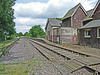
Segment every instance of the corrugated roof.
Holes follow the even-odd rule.
[[[81,29],[89,28],[96,27],[100,27],[100,19],[98,20],[94,20],[86,24],[85,26],[81,27]]]
[[[48,19],[45,29],[46,29],[49,22],[51,26],[55,26],[56,27],[61,26],[60,23],[61,25],[62,21],[55,18],[48,18]]]
[[[83,9],[83,11],[87,14],[85,10],[81,4],[80,2],[79,4],[78,4],[67,12],[66,15],[61,19],[63,20],[72,16],[75,12],[79,6]]]

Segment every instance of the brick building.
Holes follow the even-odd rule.
[[[77,43],[78,41],[78,36],[77,38],[78,31],[76,31],[84,25],[82,25],[82,21],[86,16],[87,14],[85,10],[81,4],[80,3],[68,11],[64,17],[62,18],[61,31],[61,35],[60,40],[61,38],[60,42],[63,43]]]
[[[100,0],[98,0],[98,1],[95,7],[94,8],[94,9],[88,11],[87,13],[88,13],[87,17],[83,20],[83,27],[81,27],[79,31],[80,31],[79,36],[79,43],[80,45],[89,46],[93,47],[100,48]]]

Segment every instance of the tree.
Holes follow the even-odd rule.
[[[27,31],[25,34],[24,32],[24,36],[29,36],[29,33]]]
[[[32,37],[31,36],[31,34],[27,32],[23,35],[26,36]]]
[[[15,0],[0,0],[0,36],[1,34],[0,38],[1,36],[3,38],[5,34],[7,35],[11,35],[15,33],[16,33],[14,28],[15,26],[15,24],[13,20],[14,18],[14,9],[12,7],[14,6],[15,2]]]
[[[22,36],[23,36],[23,33],[21,32],[17,35]]]
[[[29,33],[30,33],[32,37],[45,37],[45,32],[43,30],[40,25],[36,25],[32,27],[29,31]]]

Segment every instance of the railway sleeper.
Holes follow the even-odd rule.
[[[80,55],[87,57],[90,57],[90,55],[79,52],[67,49],[66,49],[62,47],[56,46],[51,44],[45,43],[48,45],[59,48],[65,50],[66,50],[73,53]]]
[[[71,60],[71,58],[64,55],[53,50],[40,44],[36,42],[32,41],[35,43],[51,51],[57,54],[58,55],[59,55],[63,57],[68,59],[66,60]]]
[[[61,53],[53,50],[45,46],[41,45],[41,44],[36,42],[35,43],[37,43],[38,45],[41,45],[42,47],[44,47],[50,50],[50,51],[53,51],[55,53],[65,58],[68,58],[68,60],[71,60],[72,58],[70,56],[68,56]],[[88,61],[85,61],[82,59],[80,60],[79,58],[78,60],[76,59],[75,60],[77,60],[77,61],[86,65],[88,64]],[[80,55],[80,53],[78,55]],[[95,63],[92,63],[95,64]],[[34,41],[33,41],[34,42]],[[77,53],[77,52],[76,52]],[[87,59],[87,58],[86,58]],[[93,61],[94,62],[94,61]]]
[[[59,53],[52,50],[51,49],[44,46],[39,43],[35,42],[36,43],[39,45],[40,45],[50,50],[51,51],[52,51],[57,54],[63,56],[65,58],[67,57],[65,56]],[[85,66],[85,69],[86,68],[87,68],[94,71],[94,75],[100,75],[100,72],[97,71],[93,69],[88,67],[89,66]],[[90,55],[88,55],[81,53],[72,51],[73,53],[77,53],[79,55],[83,55],[87,57],[90,57]],[[67,66],[67,69],[68,67],[71,71],[72,69],[72,72],[76,71],[81,68],[75,69],[75,70],[70,68],[70,67]],[[85,65],[88,65],[86,64],[81,61],[76,60],[76,61]],[[70,60],[70,58],[69,59],[68,57],[66,58]],[[94,65],[96,64],[92,64],[90,65]],[[53,57],[52,59],[54,59]],[[84,66],[81,66],[83,67],[84,67]],[[51,60],[50,59],[50,61],[51,61]]]
[[[92,71],[93,73],[94,71],[94,75],[100,75],[100,71],[99,71],[88,66],[83,66],[86,68]]]
[[[47,58],[47,60],[51,61],[53,66],[62,74],[60,75],[64,75],[62,71],[60,70],[58,66],[53,63],[55,60],[55,58],[51,56],[44,51],[43,51],[35,45],[33,45],[30,41],[30,44],[36,48],[43,56]]]

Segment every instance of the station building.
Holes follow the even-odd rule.
[[[46,32],[46,38],[51,41],[53,42],[57,42],[61,44],[64,43],[77,43],[78,41],[78,35],[77,37],[78,31],[77,30],[82,27],[82,25],[81,21],[85,18],[87,14],[85,10],[81,4],[80,3],[68,11],[62,19],[61,21],[56,19],[57,18],[48,18],[48,20],[45,28]]]
[[[61,25],[59,25],[63,22],[55,18],[48,18],[47,23],[45,28],[46,34],[46,39],[50,41],[58,43],[57,42],[59,43],[60,39],[60,29]]]
[[[78,29],[82,27],[83,25],[82,26],[82,21],[87,15],[86,11],[85,10],[81,4],[80,3],[68,11],[64,17],[62,18],[61,31],[61,36],[60,40],[61,38],[61,43],[77,43],[78,41],[78,35],[77,37],[78,33]]]
[[[98,0],[98,1],[95,7],[93,7],[95,8],[90,10],[86,13],[88,13],[87,17],[83,20],[83,25],[79,30],[79,44],[85,46],[89,46],[93,47],[100,48],[100,0]]]
[[[46,32],[46,38],[51,41],[54,42],[61,43],[59,44],[66,43],[79,43],[81,45],[85,46],[89,46],[93,47],[100,48],[100,0],[98,0],[98,1],[95,7],[92,9],[88,11],[85,11],[85,10],[81,4],[80,3],[68,11],[62,19],[63,20],[59,20],[55,18],[48,18],[47,23],[45,28]]]

